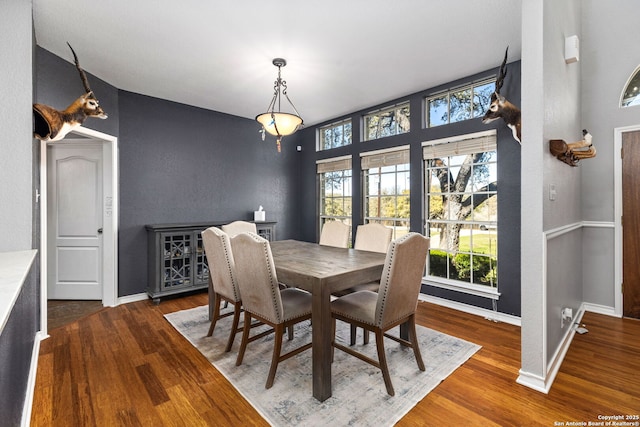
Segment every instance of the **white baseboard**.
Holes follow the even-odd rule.
[[[32,350],[32,354],[26,392],[25,400],[22,414],[21,427],[29,427],[31,418],[33,402],[33,398],[35,390],[40,344],[41,341],[49,337],[47,333],[40,331],[38,331],[35,336],[34,341],[34,345]]]
[[[138,294],[128,295],[123,297],[119,297],[117,300],[117,305],[123,304],[140,301],[148,299],[150,297],[145,293],[140,293]]]
[[[517,326],[521,326],[521,321],[520,317],[515,316],[493,311],[488,309],[481,308],[466,304],[433,296],[420,293],[419,296],[419,300],[454,309],[460,311],[475,315],[480,316],[492,321],[496,321],[511,324]]]
[[[617,314],[614,307],[607,306],[596,304],[587,303],[583,303],[584,310],[587,311],[599,314],[601,314],[619,318],[622,317],[618,312]]]

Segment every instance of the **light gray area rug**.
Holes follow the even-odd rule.
[[[232,316],[219,320],[212,337],[205,337],[210,325],[207,305],[165,315],[168,321],[198,349],[237,389],[272,426],[392,426],[441,382],[481,348],[477,345],[418,325],[418,335],[422,355],[426,368],[425,373],[419,370],[412,351],[390,339],[385,339],[386,355],[396,396],[390,397],[386,391],[381,371],[346,353],[336,350],[332,370],[332,397],[321,403],[312,396],[312,380],[311,349],[279,363],[273,387],[267,391],[265,385],[273,349],[273,334],[248,344],[242,366],[234,366],[242,334],[237,335],[231,352],[224,353]],[[311,327],[308,321],[296,326],[294,340],[290,342],[284,337],[283,352],[311,340]],[[376,360],[375,339],[372,334],[370,344],[363,346],[360,328],[356,347]],[[350,327],[342,322],[337,322],[337,339],[348,344]],[[254,327],[252,334],[260,330]]]

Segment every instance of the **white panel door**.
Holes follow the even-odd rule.
[[[103,249],[102,234],[103,162],[101,145],[64,143],[49,145],[47,159],[48,181],[48,206],[47,210],[48,234],[48,299],[102,300],[103,282]]]

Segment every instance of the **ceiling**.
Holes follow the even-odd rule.
[[[36,42],[41,47],[70,62],[73,58],[65,42],[73,46],[84,70],[120,89],[252,119],[269,106],[277,73],[272,58],[283,57],[288,62],[281,75],[288,85],[288,94],[308,126],[499,66],[509,44],[509,62],[520,59],[521,49],[521,0],[403,0],[397,1],[367,0],[324,0],[320,2],[285,0],[260,1],[256,0],[219,1],[189,0],[121,0],[99,1],[73,0],[32,0]]]

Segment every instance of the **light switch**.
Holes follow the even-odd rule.
[[[556,200],[557,193],[555,184],[550,184],[549,187],[549,200],[553,201]]]

